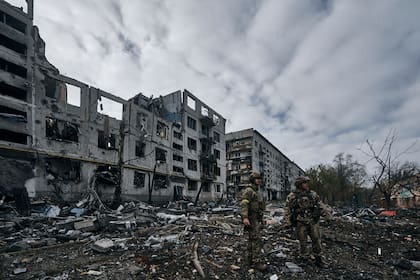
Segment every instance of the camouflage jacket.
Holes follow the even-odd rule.
[[[315,223],[319,221],[320,216],[329,217],[329,213],[325,205],[321,201],[317,193],[311,190],[303,191],[297,190],[292,192],[287,196],[286,203],[284,218],[285,224],[293,225],[297,222],[306,223]]]
[[[263,213],[265,209],[265,203],[263,200],[261,195],[258,190],[258,186],[254,185],[249,186],[243,190],[242,195],[242,199],[240,205],[240,211],[242,218],[242,219],[247,218],[251,216],[256,216],[260,219],[262,219]]]

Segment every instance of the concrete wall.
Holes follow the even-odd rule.
[[[28,14],[0,0],[1,19],[0,24],[0,59],[3,66],[0,70],[0,154],[12,158],[18,158],[29,154],[36,175],[25,183],[32,196],[55,196],[67,200],[78,200],[95,181],[95,190],[106,200],[115,199],[114,194],[121,187],[121,198],[147,200],[149,195],[149,186],[158,181],[163,184],[153,184],[152,200],[174,200],[174,189],[181,189],[178,199],[183,196],[195,197],[200,188],[202,179],[201,144],[201,130],[202,108],[206,106],[209,118],[219,120],[211,128],[211,133],[218,132],[221,138],[211,148],[220,151],[220,158],[216,161],[221,174],[212,180],[210,190],[201,192],[200,199],[207,200],[221,198],[225,192],[225,119],[187,90],[176,92],[156,98],[148,98],[141,94],[127,100],[63,75],[45,58],[45,43],[39,35],[38,29],[32,24],[33,2],[28,0]],[[196,120],[196,131],[188,128],[187,123],[188,115]],[[188,170],[188,159],[197,160],[197,171]],[[188,96],[196,100],[196,110],[189,109],[187,105]],[[197,144],[196,152],[188,148],[188,137],[194,139]],[[188,180],[197,181],[197,190],[188,191]],[[11,26],[7,20],[10,16],[18,20],[21,26]],[[155,153],[160,149],[165,151],[165,160],[158,160]],[[135,153],[139,142],[145,148],[141,155]],[[181,139],[174,137],[174,133],[182,135]],[[159,127],[164,127],[165,133],[160,132]],[[216,185],[220,185],[220,191],[216,191]],[[174,156],[183,160],[173,160]]]

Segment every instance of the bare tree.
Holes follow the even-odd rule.
[[[398,152],[396,148],[397,134],[395,129],[391,129],[388,134],[383,143],[380,147],[376,147],[370,140],[366,140],[367,146],[367,150],[361,149],[359,150],[369,157],[368,162],[372,160],[376,162],[376,170],[372,178],[374,186],[372,194],[378,189],[385,201],[386,208],[391,206],[391,200],[392,190],[395,184],[397,178],[395,175],[397,171],[399,164],[397,160],[403,155],[412,152],[417,142],[412,143],[401,152]]]

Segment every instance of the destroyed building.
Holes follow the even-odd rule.
[[[398,182],[393,186],[391,194],[391,199],[394,205],[399,208],[416,208],[420,207],[420,173],[416,174]]]
[[[227,186],[229,195],[234,196],[239,191],[249,184],[249,176],[251,172],[256,171],[261,173],[263,177],[263,194],[268,200],[284,199],[290,191],[295,178],[305,173],[300,167],[286,156],[260,133],[256,129],[248,129],[237,131],[226,134],[227,177]]]
[[[127,100],[63,75],[45,58],[45,43],[40,37],[38,28],[33,25],[33,1],[27,0],[27,12],[0,0],[0,174],[5,178],[9,176],[24,178],[18,187],[0,183],[0,191],[5,195],[12,195],[15,189],[27,189],[30,197],[53,196],[62,200],[76,200],[89,188],[94,189],[103,200],[137,199],[142,200],[177,200],[187,196],[207,200],[221,198],[225,193],[225,119],[187,90],[179,91],[156,98],[148,98],[141,94]],[[19,168],[11,174],[9,167],[11,159]]]

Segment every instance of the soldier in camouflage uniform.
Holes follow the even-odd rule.
[[[240,202],[241,210],[241,215],[243,222],[245,231],[248,231],[248,261],[250,266],[260,270],[264,270],[267,266],[263,263],[263,259],[261,255],[262,244],[261,235],[261,231],[263,223],[263,212],[265,209],[265,204],[259,191],[259,186],[261,185],[262,181],[260,174],[254,171],[250,176],[250,185],[243,190],[241,204]]]
[[[297,178],[295,182],[296,190],[287,195],[284,219],[285,222],[284,227],[288,227],[292,226],[296,227],[296,234],[300,244],[300,255],[304,260],[308,260],[309,252],[306,244],[308,234],[312,241],[312,250],[315,256],[315,264],[319,266],[323,266],[322,256],[321,255],[322,249],[321,244],[319,222],[320,216],[323,216],[330,220],[330,215],[324,204],[321,201],[317,193],[309,189],[309,177],[303,176]]]

